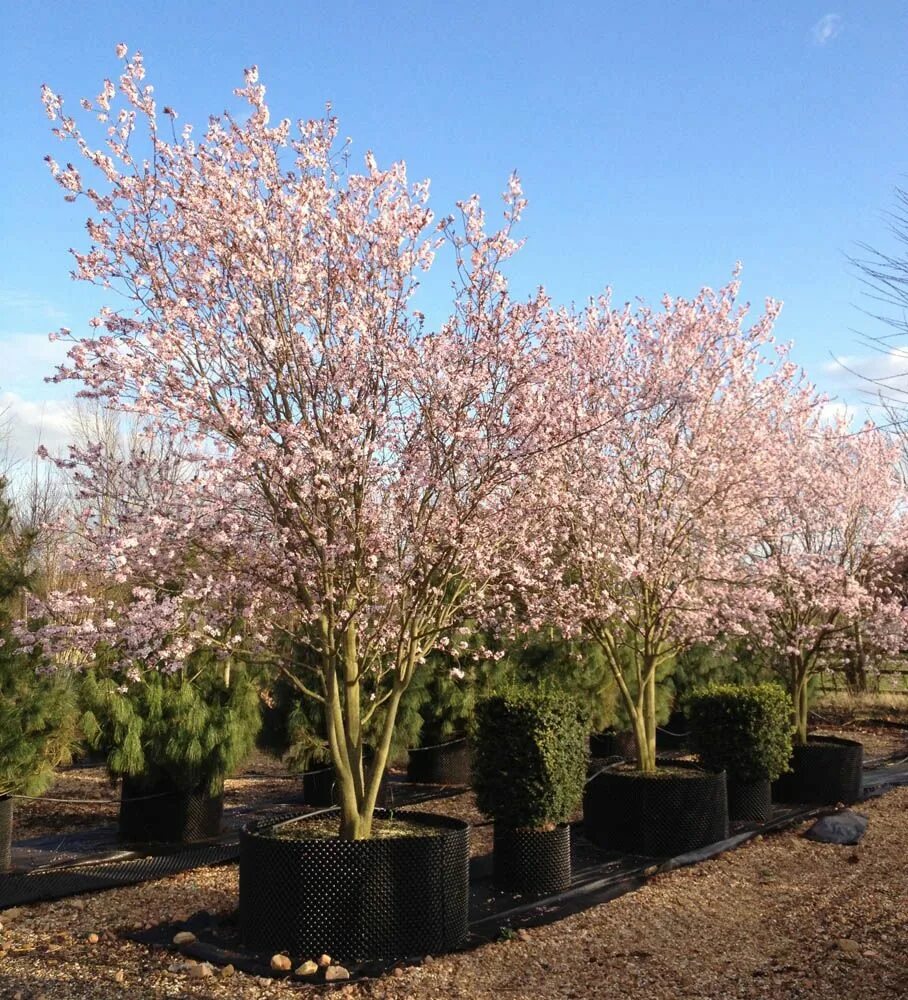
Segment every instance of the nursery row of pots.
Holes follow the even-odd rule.
[[[390,958],[451,950],[464,944],[467,933],[469,885],[468,824],[450,818],[410,811],[402,816],[420,829],[405,836],[347,842],[333,837],[281,837],[280,828],[306,821],[297,819],[253,824],[242,833],[240,869],[240,919],[244,944],[253,950],[288,949],[297,955],[327,951],[351,957]],[[587,782],[583,798],[584,834],[607,850],[655,857],[676,856],[727,838],[730,804],[745,803],[753,819],[766,820],[770,793],[769,782],[727,793],[726,773],[707,770],[694,763],[665,760],[656,775],[644,775],[622,764],[604,767]],[[496,888],[535,897],[551,896],[567,889],[571,881],[571,826],[565,822],[523,828],[495,820],[492,877]],[[861,793],[862,745],[853,741],[818,737],[795,753],[793,777],[772,789],[778,801],[825,802],[853,802]]]

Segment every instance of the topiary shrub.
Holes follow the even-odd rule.
[[[553,689],[516,689],[482,700],[477,704],[473,731],[474,749],[473,778],[478,808],[502,827],[546,829],[568,821],[580,804],[586,777],[588,722],[575,702]]]
[[[792,751],[792,704],[789,695],[777,684],[763,683],[756,685],[711,684],[694,691],[687,699],[686,708],[694,748],[704,765],[717,770],[726,769],[730,778],[738,782],[753,782],[767,779],[772,781],[787,770]]]

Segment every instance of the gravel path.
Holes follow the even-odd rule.
[[[860,848],[820,845],[802,839],[798,830],[766,838],[704,864],[656,878],[638,892],[511,940],[407,969],[378,981],[341,986],[338,995],[381,1000],[434,1000],[438,998],[604,998],[650,1000],[809,997],[814,1000],[906,1000],[908,984],[908,787],[860,807],[871,817],[868,832]],[[170,971],[180,957],[122,940],[121,933],[167,919],[181,920],[200,908],[225,912],[236,906],[237,868],[233,865],[192,871],[163,881],[0,913],[0,996],[5,1000],[82,1000],[86,998],[245,998],[325,995],[310,987],[258,979],[240,974],[196,979],[190,966]]]

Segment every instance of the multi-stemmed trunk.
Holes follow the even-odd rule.
[[[656,714],[657,674],[660,666],[668,659],[669,655],[659,642],[646,642],[642,650],[633,650],[633,666],[636,682],[636,693],[629,686],[619,649],[619,643],[610,631],[589,626],[589,632],[602,648],[630,720],[636,746],[637,763],[640,770],[646,773],[656,772]]]
[[[807,743],[808,725],[808,684],[810,673],[808,659],[802,654],[789,654],[789,683],[793,706],[794,743],[802,745]]]

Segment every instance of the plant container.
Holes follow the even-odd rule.
[[[657,727],[656,734],[656,746],[658,751],[672,751],[683,750],[688,747],[690,734],[688,721],[684,713],[675,711],[670,716],[664,727]]]
[[[618,732],[614,730],[606,730],[599,733],[592,733],[589,738],[590,756],[596,758],[621,757],[625,759],[634,759],[636,755],[636,744],[633,732]]]
[[[11,865],[11,850],[13,819],[13,798],[8,795],[0,796],[0,873],[8,871]]]
[[[239,895],[240,930],[244,946],[267,955],[285,951],[299,960],[324,953],[346,960],[394,959],[449,952],[463,945],[467,937],[469,882],[469,825],[462,820],[426,813],[410,812],[394,814],[425,829],[425,833],[351,841],[330,837],[291,840],[268,834],[287,823],[308,821],[297,817],[253,823],[242,830],[240,842]],[[383,810],[376,810],[376,819],[391,815]]]
[[[771,818],[772,810],[771,784],[768,778],[747,782],[738,781],[730,777],[727,780],[728,811],[730,822],[750,822],[765,823]]]
[[[796,744],[793,749],[790,772],[782,775],[773,785],[773,796],[776,801],[784,803],[805,803],[825,805],[852,804],[861,798],[863,787],[863,745],[857,741],[829,736],[809,735],[807,744]]]
[[[444,785],[469,785],[471,778],[471,768],[470,749],[466,738],[459,738],[437,745],[409,749],[407,775],[409,782]]]
[[[674,857],[724,839],[728,836],[728,810],[725,772],[708,771],[690,762],[659,760],[656,774],[647,774],[618,765],[604,768],[587,783],[584,795],[584,829],[588,838],[600,847],[624,853],[657,857]]]
[[[493,848],[493,883],[497,888],[529,896],[550,896],[568,889],[571,881],[571,836],[569,824],[559,824],[550,829],[512,829],[495,824]]]
[[[139,778],[125,776],[122,783],[119,817],[119,838],[127,842],[144,843],[158,842],[175,843],[193,843],[207,840],[219,836],[223,809],[223,794],[211,795],[205,786],[190,790],[181,789],[167,778],[148,783]]]
[[[327,764],[302,771],[303,791],[303,801],[308,806],[328,807],[339,805],[340,800],[334,765]],[[385,807],[392,805],[392,795],[390,790],[387,771],[382,777],[378,795],[378,805]]]

